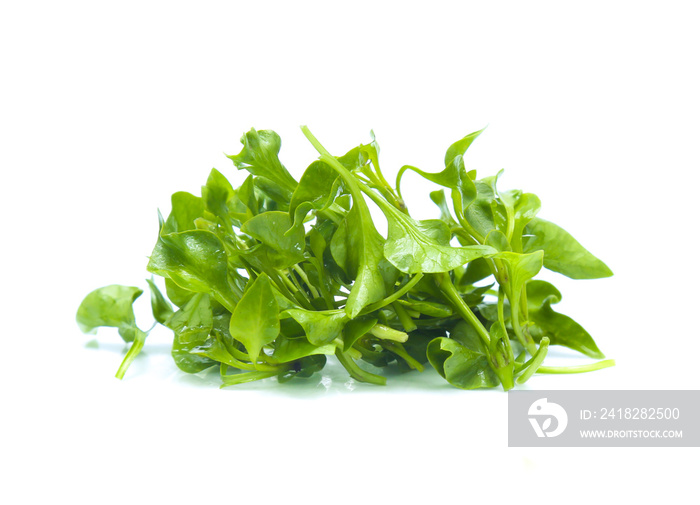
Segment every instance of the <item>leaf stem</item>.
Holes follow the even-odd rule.
[[[400,343],[396,343],[388,341],[381,342],[381,346],[405,360],[409,367],[418,371],[422,372],[426,369],[423,365],[410,355]]]
[[[336,349],[335,355],[343,366],[348,372],[352,378],[360,382],[365,382],[380,385],[386,385],[386,378],[366,371],[361,369],[354,360],[341,350],[340,349]]]
[[[440,289],[452,303],[463,318],[473,326],[488,348],[491,340],[489,334],[477,317],[461,297],[450,278],[448,274],[432,274],[436,276],[436,280]]]
[[[522,384],[531,378],[534,373],[538,371],[547,355],[549,341],[549,337],[543,337],[541,341],[538,349],[534,356],[526,363],[523,366],[524,371],[522,373],[516,380],[517,384]]]
[[[119,379],[123,379],[125,373],[133,361],[143,348],[147,335],[148,334],[135,327],[135,337],[117,372],[115,376]]]
[[[392,303],[409,291],[423,278],[424,274],[422,273],[417,273],[403,286],[396,291],[391,295],[384,299],[369,305],[364,308],[359,314],[362,315],[373,312],[386,306]]]
[[[293,267],[294,271],[299,275],[308,288],[313,298],[318,298],[319,294],[315,287],[311,283],[307,275],[299,265],[295,264]]]
[[[406,333],[409,333],[417,328],[415,323],[405,308],[396,302],[393,302],[391,305],[399,319],[403,328]]]
[[[610,367],[615,366],[615,361],[612,359],[608,359],[587,365],[563,367],[541,367],[537,370],[539,373],[552,374],[569,374],[590,372]]]

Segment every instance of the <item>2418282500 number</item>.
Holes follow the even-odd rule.
[[[667,420],[672,419],[679,419],[680,413],[679,408],[665,408],[661,407],[655,408],[649,408],[645,407],[639,408],[628,408],[602,408],[601,411],[600,419],[626,419],[630,420],[637,419],[644,420],[663,419]]]

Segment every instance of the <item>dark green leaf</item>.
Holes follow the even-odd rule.
[[[427,351],[428,360],[441,376],[454,386],[463,389],[475,389],[485,387],[495,387],[500,384],[500,380],[488,363],[488,358],[483,354],[467,348],[456,340],[449,338],[440,337],[433,340],[428,344]]]
[[[246,348],[250,357],[251,361],[255,362],[264,346],[273,342],[279,333],[280,326],[279,319],[279,309],[268,276],[263,274],[251,283],[253,284],[246,291],[233,312],[230,324],[230,333],[232,337],[242,343]]]
[[[538,250],[544,250],[544,266],[550,270],[560,273],[573,279],[591,279],[608,277],[614,274],[603,262],[588,251],[567,232],[558,226],[548,221],[535,217],[525,228],[525,236],[523,240],[523,252],[530,252]]]
[[[172,305],[167,301],[152,279],[147,279],[151,292],[151,306],[154,317],[158,323],[165,325],[170,317],[173,313]]]
[[[535,325],[529,328],[531,334],[537,341],[545,336],[549,337],[550,345],[559,345],[570,348],[590,357],[600,359],[605,357],[589,333],[580,325],[568,316],[555,312],[550,305],[558,303],[561,299],[560,293],[550,284],[543,281],[532,281],[527,284],[527,289],[529,309],[528,313],[529,319]]]

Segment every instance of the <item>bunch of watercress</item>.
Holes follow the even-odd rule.
[[[543,266],[576,280],[612,276],[610,269],[559,226],[536,217],[541,205],[537,196],[517,190],[498,191],[498,175],[477,179],[475,171],[467,171],[462,157],[481,131],[466,136],[448,147],[442,172],[426,172],[410,165],[400,168],[393,188],[381,172],[376,141],[356,147],[338,158],[330,154],[305,126],[301,129],[320,155],[296,181],[278,159],[281,141],[275,132],[251,130],[242,137],[243,151],[229,157],[237,168],[251,173],[237,189],[215,168],[198,196],[183,191],[172,195],[172,210],[165,221],[159,213],[160,232],[147,266],[149,272],[164,277],[167,297],[149,280],[154,319],[174,332],[172,355],[179,369],[193,374],[214,366],[220,367],[222,387],[272,377],[281,382],[318,373],[334,355],[354,380],[385,385],[386,378],[358,365],[361,360],[379,370],[390,366],[423,371],[427,361],[451,384],[464,389],[501,386],[506,390],[538,373],[571,373],[594,370],[613,365],[611,359],[576,367],[544,367],[549,345],[566,346],[592,358],[604,358],[591,336],[575,321],[551,308],[562,296],[552,284],[534,278]],[[76,317],[82,331],[93,332],[99,326],[117,327],[123,340],[132,344],[117,373],[120,379],[143,346],[147,333],[136,326],[132,303],[143,293],[140,288],[112,285],[92,291],[81,304]],[[409,170],[444,188],[429,195],[440,211],[440,219],[414,220],[400,192],[401,177]],[[377,230],[369,212],[368,198],[382,211],[389,225],[386,239]]]

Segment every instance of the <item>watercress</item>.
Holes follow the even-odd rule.
[[[474,132],[448,146],[442,170],[426,171],[410,165],[399,168],[394,188],[387,182],[379,166],[379,148],[375,138],[341,156],[332,156],[305,126],[301,131],[320,154],[296,181],[278,158],[282,141],[275,132],[250,130],[242,138],[243,150],[229,157],[237,168],[251,174],[235,189],[220,171],[212,170],[199,196],[184,192],[174,193],[168,219],[159,218],[159,233],[146,270],[165,279],[165,295],[148,279],[154,320],[173,331],[172,357],[182,371],[192,373],[219,366],[223,387],[273,377],[280,382],[307,377],[322,370],[330,356],[335,357],[355,380],[383,385],[387,379],[378,372],[387,367],[423,371],[427,362],[453,386],[465,389],[501,386],[505,391],[539,373],[578,373],[612,366],[583,327],[551,307],[562,299],[554,285],[534,278],[543,267],[577,280],[612,276],[610,269],[559,226],[537,217],[541,204],[536,195],[516,190],[500,191],[497,184],[500,174],[478,179],[475,171],[466,171],[463,156],[482,131]],[[143,346],[148,333],[136,325],[132,304],[143,292],[137,287],[110,285],[89,293],[78,308],[77,321],[83,332],[93,332],[100,326],[115,327],[130,348],[116,375],[121,378]],[[401,179],[409,171],[444,188],[429,195],[440,211],[436,219],[418,221],[411,217],[401,192]],[[577,367],[548,367],[543,364],[551,345],[564,346],[601,361]],[[389,224],[386,238],[376,230],[368,203],[376,204]]]

